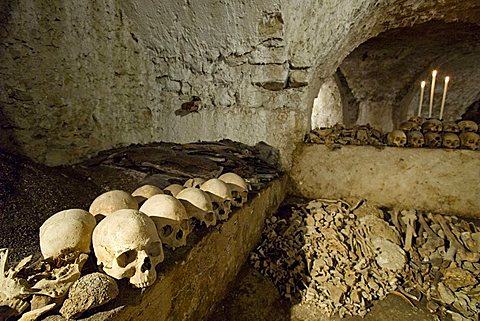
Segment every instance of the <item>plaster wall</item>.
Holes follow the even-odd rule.
[[[322,84],[317,97],[314,101],[312,115],[312,128],[325,127],[333,126],[337,123],[343,123],[343,105],[340,90],[334,77],[330,77]]]
[[[262,140],[280,149],[283,167],[290,167],[292,153],[310,127],[313,101],[326,78],[333,75],[342,60],[359,44],[387,29],[412,25],[430,20],[479,22],[480,6],[476,0],[466,1],[360,0],[300,0],[248,0],[231,2],[206,0],[194,1],[165,1],[143,0],[118,2],[113,0],[75,1],[8,1],[1,2],[0,54],[0,146],[24,154],[37,161],[51,165],[76,162],[101,150],[137,143],[160,141],[186,142],[227,138],[251,144]],[[184,103],[192,100],[193,96],[199,96],[198,111],[190,113],[176,113]]]
[[[412,208],[422,209],[436,213],[450,214],[468,217],[480,217],[480,153],[476,151],[463,150],[396,148],[392,147],[378,148],[367,146],[343,146],[339,149],[331,150],[324,145],[302,145],[296,152],[291,175],[293,190],[296,194],[311,198],[341,198],[353,202],[364,199],[389,207]]]

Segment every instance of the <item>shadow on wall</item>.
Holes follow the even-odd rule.
[[[336,73],[322,84],[317,97],[314,101],[311,119],[311,128],[330,127],[338,123],[346,125],[348,127],[352,127],[357,122],[359,111],[359,104],[348,85],[347,81],[340,69],[337,69]]]
[[[475,123],[480,123],[480,99],[469,106],[466,111],[462,116],[462,119],[465,120],[471,120],[477,122]]]

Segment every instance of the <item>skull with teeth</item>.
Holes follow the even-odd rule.
[[[164,188],[165,195],[166,194],[170,195],[174,197],[179,193],[179,192],[185,188],[185,187],[179,184],[172,184]]]
[[[94,230],[92,239],[94,251],[96,256],[98,265],[102,268],[105,273],[116,279],[128,278],[130,283],[134,286],[140,288],[147,287],[153,284],[157,276],[155,268],[164,258],[162,243],[159,237],[153,220],[145,214],[139,211],[130,209],[122,209],[111,214],[101,221]]]
[[[163,194],[159,194],[151,197],[141,206],[140,211],[151,217],[155,224],[162,243],[173,249],[186,245],[187,238],[191,231],[190,221],[185,208],[179,200],[170,195]]]
[[[463,132],[477,132],[478,130],[478,125],[474,121],[468,120],[463,120],[458,122],[459,130]]]
[[[459,147],[460,145],[460,139],[457,134],[451,133],[445,133],[442,138],[442,146],[451,149],[455,149]]]
[[[202,190],[197,188],[190,187],[184,189],[177,194],[177,198],[181,201],[185,208],[189,217],[194,218],[203,223],[207,226],[215,226],[217,222],[217,218],[215,213],[213,209],[212,202],[208,194]]]
[[[201,185],[200,189],[206,192],[210,197],[212,201],[213,208],[217,216],[217,220],[227,220],[231,211],[231,207],[232,197],[231,192],[227,184],[220,180],[215,178],[214,178],[207,181]]]
[[[191,178],[186,181],[183,186],[188,188],[189,187],[199,188],[205,181],[205,179],[201,178]]]
[[[422,125],[422,131],[424,132],[428,131],[435,132],[441,132],[443,127],[441,121],[437,119],[427,119]]]
[[[100,214],[106,216],[118,210],[123,209],[133,209],[138,210],[138,204],[134,197],[130,194],[124,191],[120,190],[113,190],[108,192],[107,192],[100,195],[93,201],[89,209],[89,211],[92,215],[96,215]]]
[[[43,257],[46,259],[51,257],[55,258],[61,255],[74,252],[85,253],[90,253],[90,249],[92,233],[95,227],[96,223],[95,217],[85,210],[77,209],[71,209],[56,213],[45,221],[40,228],[40,246]]]
[[[426,132],[424,135],[425,141],[425,145],[431,148],[437,148],[442,146],[442,137],[440,133],[436,132]]]
[[[447,121],[449,122],[443,122],[443,132],[447,132],[456,133],[460,132],[460,129],[458,124],[452,121]]]
[[[419,131],[412,131],[407,133],[407,138],[408,146],[417,148],[423,146],[425,141],[424,138],[423,134]]]
[[[248,193],[249,187],[248,185],[242,177],[234,173],[224,173],[218,178],[222,181],[226,183],[229,187],[231,191],[232,195],[232,205],[236,207],[241,207],[247,200]]]
[[[143,185],[135,190],[132,194],[133,198],[134,197],[138,204],[142,204],[143,202],[149,198],[154,195],[160,194],[164,194],[164,192],[158,187],[154,185],[152,185],[146,184],[148,185]]]
[[[393,131],[388,133],[387,138],[387,143],[389,146],[404,147],[407,142],[407,137],[405,133],[401,130],[395,130]]]
[[[472,132],[463,132],[465,133],[461,133],[459,137],[461,141],[461,147],[473,150],[478,150],[480,146],[480,135],[476,133]]]

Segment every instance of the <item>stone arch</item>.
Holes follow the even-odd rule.
[[[407,27],[433,20],[437,20],[445,22],[459,22],[480,24],[480,4],[476,0],[471,0],[460,3],[454,0],[450,0],[440,3],[426,0],[413,2],[409,1],[385,1],[367,0],[353,4],[349,1],[323,1],[320,5],[314,0],[305,2],[305,10],[295,12],[291,18],[291,24],[287,33],[293,34],[289,38],[290,44],[290,61],[293,66],[308,68],[312,69],[310,85],[305,95],[305,104],[311,106],[324,80],[333,74],[342,61],[359,45],[385,31],[390,29]],[[307,116],[305,120],[304,128],[310,128],[311,110],[306,110]],[[309,57],[308,52],[316,54]],[[298,29],[305,32],[299,34]],[[322,15],[316,14],[322,11]],[[291,8],[293,13],[295,8]]]

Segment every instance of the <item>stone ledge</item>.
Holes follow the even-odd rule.
[[[127,290],[120,294],[121,297],[116,304],[109,307],[108,311],[101,311],[83,320],[101,321],[112,320],[118,321],[127,320],[157,321],[170,320],[174,321],[187,320],[204,320],[207,315],[213,311],[214,305],[222,299],[230,282],[234,280],[241,267],[250,252],[260,239],[266,217],[276,211],[286,195],[287,183],[286,175],[273,181],[263,189],[250,201],[232,214],[229,220],[209,230],[208,234],[195,241],[189,240],[189,245],[176,251],[163,266],[166,266],[163,271],[159,271],[157,282],[142,294],[140,290],[133,289],[120,285]]]
[[[341,198],[351,202],[363,198],[387,207],[399,206],[405,208],[416,208],[437,213],[449,214],[467,217],[480,217],[480,152],[465,150],[397,148],[391,147],[377,148],[370,146],[343,146],[339,149],[331,150],[325,145],[309,145],[303,144],[297,149],[291,174],[293,190],[295,194],[310,198]]]

